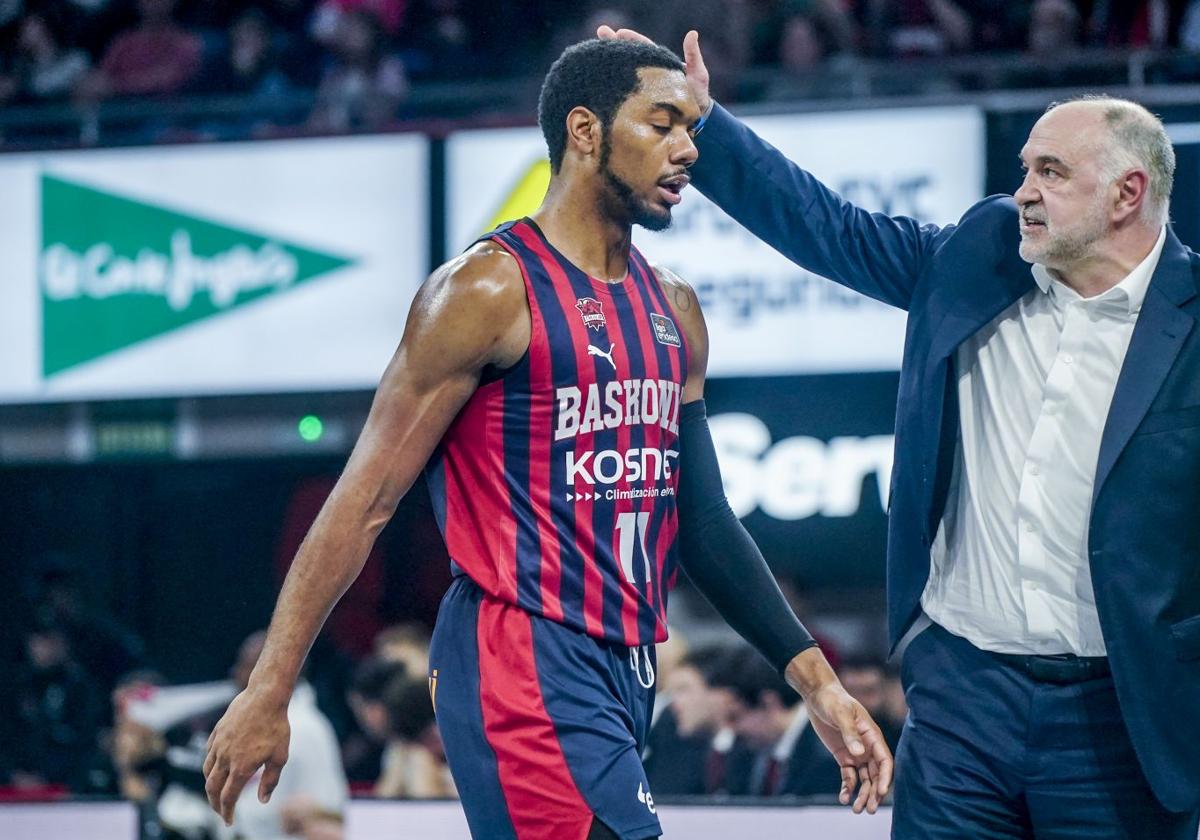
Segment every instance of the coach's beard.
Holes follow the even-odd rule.
[[[658,209],[637,196],[631,186],[618,177],[609,167],[609,157],[612,149],[606,134],[602,140],[599,167],[607,189],[601,199],[602,210],[612,219],[624,218],[632,225],[638,225],[650,231],[661,231],[670,227],[672,220],[670,209]]]

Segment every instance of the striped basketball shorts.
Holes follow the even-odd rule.
[[[456,577],[440,606],[430,652],[430,686],[445,751],[473,837],[512,840],[585,840],[596,817],[624,840],[644,840],[662,834],[640,755],[648,731],[653,703],[653,648],[633,649],[601,641],[487,595],[465,575]]]

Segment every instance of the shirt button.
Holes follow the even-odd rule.
[[[1040,468],[1035,464],[1030,466],[1029,470],[1032,475],[1036,476],[1040,474]]]
[[[1030,533],[1033,533],[1036,529],[1036,525],[1032,522],[1027,522],[1025,525],[1025,530]]]
[[[1064,354],[1062,358],[1064,364],[1069,365],[1073,363],[1073,356],[1070,354]]]
[[[1037,592],[1040,589],[1039,584],[1035,581],[1028,581],[1027,584],[1027,588],[1031,591]]]

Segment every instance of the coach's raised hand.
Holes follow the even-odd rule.
[[[235,805],[244,787],[260,768],[264,768],[258,791],[259,800],[266,803],[278,783],[282,769],[287,760],[290,737],[286,696],[273,697],[257,692],[252,685],[235,698],[210,736],[203,771],[206,781],[205,789],[210,806],[219,814],[227,825],[232,825]]]
[[[709,92],[709,75],[704,63],[699,44],[699,36],[697,30],[690,30],[685,36],[683,44],[683,55],[685,63],[685,75],[697,105],[703,114],[707,112],[712,101]],[[634,30],[624,28],[616,30],[607,25],[601,25],[597,30],[596,36],[601,39],[621,39],[652,43],[652,40]]]
[[[865,708],[846,691],[818,647],[812,647],[797,655],[788,666],[785,673],[786,680],[804,698],[814,730],[838,763],[843,778],[839,799],[843,804],[851,804],[855,814],[865,810],[873,814],[890,789],[893,772],[893,759],[879,728]]]

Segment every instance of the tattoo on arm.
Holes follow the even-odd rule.
[[[692,306],[691,296],[685,288],[680,287],[676,287],[673,292],[673,297],[676,305],[680,311],[689,311]]]

